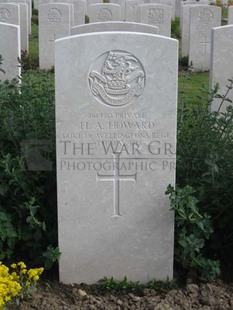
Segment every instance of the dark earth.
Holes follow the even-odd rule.
[[[9,310],[30,310],[34,309],[43,310],[74,310],[78,309],[85,310],[96,310],[100,309],[113,310],[132,310],[136,309],[155,310],[187,310],[191,309],[206,310],[224,310],[233,309],[233,283],[227,285],[221,281],[213,283],[187,284],[182,287],[168,290],[157,291],[153,289],[144,289],[137,293],[104,292],[100,291],[94,286],[90,286],[83,284],[66,285],[53,281],[43,281],[38,284],[37,288],[37,292],[30,297],[21,302],[17,308],[12,308]]]

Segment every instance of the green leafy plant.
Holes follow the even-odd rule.
[[[232,252],[233,237],[232,228],[233,215],[232,210],[233,192],[232,188],[233,180],[233,159],[232,155],[233,147],[233,111],[231,101],[228,97],[229,92],[232,91],[232,82],[231,78],[225,95],[219,95],[217,85],[205,100],[206,96],[205,90],[202,90],[195,103],[188,106],[185,101],[185,89],[179,105],[177,154],[177,189],[186,188],[183,192],[178,192],[179,197],[181,195],[188,206],[188,198],[190,194],[193,197],[191,203],[198,207],[199,212],[205,221],[211,224],[213,231],[210,235],[204,235],[202,239],[206,241],[201,249],[198,236],[197,240],[194,233],[187,238],[188,234],[184,235],[183,246],[191,249],[191,245],[194,244],[192,255],[196,255],[198,251],[204,255],[193,261],[201,271],[202,275],[206,269],[210,275],[213,271],[212,279],[219,274],[219,269],[218,260],[222,261],[224,266],[230,265],[233,257]],[[218,100],[219,106],[218,111],[210,112],[210,106],[214,100]],[[186,185],[191,187],[194,192],[188,194]],[[231,103],[222,113],[222,108],[225,103]],[[179,234],[183,228],[181,224],[177,229]],[[181,254],[177,256],[182,261]],[[208,215],[209,219],[203,216]],[[208,257],[210,261],[206,260]]]
[[[45,259],[45,264],[44,262],[45,269],[50,269],[54,263],[58,261],[60,257],[61,254],[58,247],[55,248],[49,245],[47,248],[47,250],[42,254]]]
[[[128,293],[129,292],[133,292],[138,291],[142,289],[142,286],[137,282],[128,281],[127,277],[125,276],[123,280],[117,280],[112,277],[110,278],[105,277],[105,278],[98,281],[99,286],[102,290],[107,291],[123,292],[123,291]]]
[[[34,265],[40,264],[48,266],[48,262],[49,258],[41,255],[47,251],[48,247],[56,248],[57,244],[57,232],[56,213],[56,183],[55,158],[54,84],[53,77],[50,73],[33,71],[29,70],[23,74],[21,84],[17,81],[7,81],[0,84],[0,113],[1,117],[0,124],[0,259],[13,261],[21,259]],[[48,141],[50,146],[49,153],[50,154],[49,163],[51,162],[51,169],[37,169],[36,164],[32,165],[34,150],[30,141],[37,143]],[[53,257],[53,262],[55,262],[55,257]],[[30,149],[25,148],[26,145]]]
[[[172,21],[171,28],[171,37],[176,39],[180,39],[181,37],[180,24],[180,20],[181,19],[177,18],[176,19]]]
[[[219,262],[211,260],[205,257],[205,250],[206,240],[208,240],[213,232],[213,225],[210,217],[207,213],[203,213],[198,206],[198,200],[194,197],[195,191],[190,185],[183,188],[177,188],[176,191],[173,187],[169,186],[167,192],[169,196],[171,206],[171,210],[175,211],[175,225],[176,223],[175,238],[176,242],[175,247],[175,258],[177,262],[181,263],[182,267],[187,269],[196,271],[197,274],[208,280],[215,280],[220,274]]]
[[[146,288],[153,289],[157,291],[168,290],[175,287],[176,283],[175,280],[169,281],[169,278],[165,281],[158,281],[154,279],[144,284],[143,284],[138,281],[137,282],[129,281],[126,276],[121,280],[117,280],[112,277],[110,278],[105,277],[99,281],[98,282],[98,287],[100,291],[104,291],[104,292],[108,291],[116,293],[136,293],[134,292],[141,293]]]

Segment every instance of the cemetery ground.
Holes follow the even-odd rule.
[[[45,309],[104,309],[187,310],[192,309],[215,310],[233,309],[232,260],[232,246],[233,242],[232,225],[233,216],[232,205],[233,161],[232,157],[233,145],[232,137],[233,129],[233,112],[231,108],[220,118],[208,112],[208,107],[215,94],[209,94],[209,73],[192,73],[188,71],[180,71],[179,76],[178,138],[177,163],[177,190],[167,188],[172,210],[176,210],[175,257],[174,281],[161,283],[151,280],[145,286],[125,280],[104,279],[99,285],[74,284],[70,285],[59,284],[56,263],[59,257],[59,251],[57,247],[56,200],[56,175],[54,169],[50,171],[30,171],[25,168],[25,158],[21,157],[24,140],[42,140],[51,142],[51,162],[55,162],[54,78],[52,72],[34,70],[38,63],[37,26],[33,23],[33,35],[30,40],[30,57],[23,59],[24,72],[22,80],[21,93],[18,92],[18,85],[13,82],[9,84],[1,84],[0,91],[2,119],[0,125],[1,157],[0,166],[1,180],[0,191],[1,205],[6,206],[7,213],[0,206],[0,233],[2,237],[0,244],[0,260],[7,264],[17,261],[23,260],[32,266],[44,266],[46,270],[34,293],[20,300],[18,305],[11,305],[9,309],[14,310]]]

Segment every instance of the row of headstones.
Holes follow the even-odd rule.
[[[50,69],[54,64],[54,40],[74,34],[80,31],[80,28],[77,26],[73,28],[71,27],[75,24],[73,21],[73,4],[53,3],[49,4],[44,4],[40,5],[39,16],[39,49],[40,69]],[[159,28],[159,34],[166,36],[171,36],[171,11],[169,6],[152,4],[146,4],[141,6],[140,7],[140,22],[144,24],[148,24]],[[90,6],[89,12],[90,22],[105,21],[109,20],[102,17],[106,12],[111,14],[110,21],[118,21],[120,16],[121,10],[119,5],[113,4],[95,4]],[[89,29],[93,31],[96,25],[92,25]],[[153,20],[153,22],[148,21],[150,15]],[[152,16],[150,12],[156,13]],[[153,31],[157,31],[156,27]]]
[[[110,4],[115,4],[120,5],[122,10],[121,15],[122,20],[126,19],[127,21],[138,22],[138,5],[143,4],[151,3],[156,4],[161,4],[170,6],[172,11],[172,19],[175,19],[175,17],[180,17],[181,13],[181,7],[183,3],[194,2],[199,3],[201,1],[205,4],[212,4],[216,2],[215,0],[110,0],[109,1]],[[63,0],[62,3],[69,3],[74,4],[76,10],[80,11],[80,15],[88,15],[89,7],[94,4],[103,4],[103,0]],[[34,7],[39,9],[39,5],[47,3],[58,2],[58,0],[34,0]],[[225,4],[229,1],[225,0],[222,0]],[[83,16],[82,18],[79,20],[83,20]]]
[[[99,18],[98,22],[99,21],[110,21],[115,19],[125,21],[138,22],[140,17],[139,5],[146,4],[157,4],[166,5],[170,7],[173,20],[175,17],[175,0],[122,0],[110,0],[109,3],[104,3],[100,0],[63,0],[65,1],[57,0],[39,0],[38,9],[39,9],[41,4],[58,2],[65,3],[70,3],[74,5],[74,9],[75,19],[74,21],[76,25],[84,23],[85,19],[85,15],[89,17],[90,20]],[[94,11],[96,11],[98,7],[92,7],[92,5],[100,5],[101,9],[101,5],[104,11],[99,13],[99,17],[96,17]],[[113,17],[110,15],[114,15]]]
[[[21,47],[20,45],[21,50],[28,51],[29,47],[29,36],[31,33],[31,24],[32,8],[32,4],[31,0],[0,0],[0,22],[19,26],[20,30],[20,41]]]
[[[182,56],[188,56],[189,60],[189,64],[193,70],[198,71],[205,71],[210,69],[210,58],[211,36],[211,30],[212,28],[221,26],[221,8],[216,6],[209,6],[193,4],[182,5],[181,31],[182,33]],[[233,17],[233,7],[229,7],[228,12],[228,24],[230,24]]]
[[[231,77],[233,69],[233,55],[232,51],[233,39],[233,26],[229,25],[230,26],[215,27],[210,30],[211,35],[210,39],[208,59],[209,63],[207,71],[210,67],[211,87],[217,82],[223,85],[226,84],[228,78]],[[4,60],[3,65],[3,69],[7,72],[1,76],[1,80],[7,79],[11,79],[19,75],[20,75],[20,69],[18,65],[18,58],[20,58],[21,45],[20,42],[20,30],[19,26],[1,23],[0,32],[0,38],[1,54]],[[153,34],[159,34],[157,27],[142,24],[122,22],[107,22],[105,23],[96,23],[77,26],[72,29],[72,35],[99,32],[114,31],[141,32]],[[198,60],[203,53],[204,47],[199,47],[204,43],[196,41],[193,45],[196,46],[196,59]],[[203,7],[195,7],[191,9],[195,12],[195,16],[199,16],[200,10],[203,10]],[[217,7],[211,7],[211,12],[216,11],[219,19],[219,12]],[[51,45],[54,46],[54,42],[56,38],[51,38]],[[49,55],[50,51],[44,50],[45,55]],[[206,66],[207,62],[201,66],[202,70]],[[202,27],[200,29],[205,32],[207,30]],[[48,26],[43,31],[49,31]],[[67,25],[67,31],[71,29]],[[197,64],[197,62],[193,62],[193,66]],[[67,32],[63,34],[67,37]],[[198,34],[200,32],[194,31]]]

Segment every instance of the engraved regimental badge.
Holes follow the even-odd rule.
[[[124,106],[131,102],[135,97],[139,97],[144,89],[145,81],[145,72],[143,66],[136,57],[129,53],[122,51],[109,51],[100,56],[93,64],[89,73],[89,84],[91,92],[98,101],[109,106],[118,107]]]

